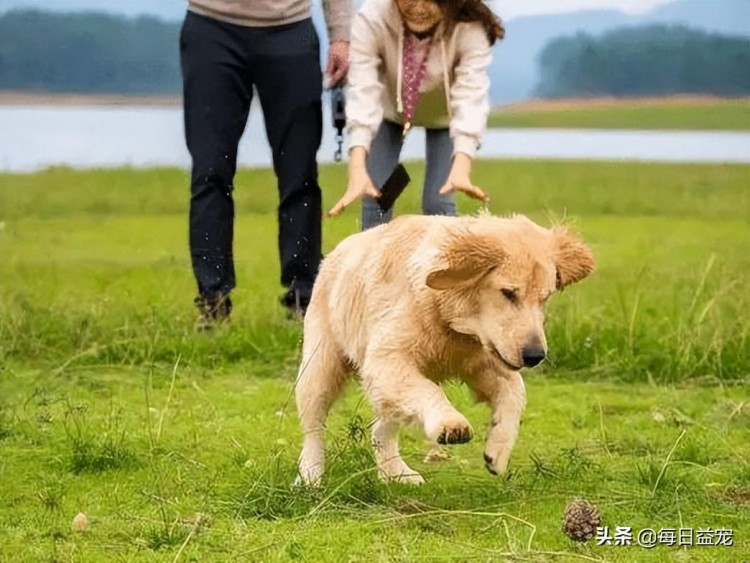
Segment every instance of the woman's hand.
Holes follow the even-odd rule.
[[[348,183],[346,191],[342,198],[335,204],[328,213],[328,217],[338,216],[352,203],[367,196],[377,198],[380,196],[380,192],[375,188],[367,172],[365,163],[367,154],[364,147],[356,146],[351,149],[349,157],[348,176]]]
[[[446,195],[455,191],[460,191],[465,193],[471,197],[485,203],[489,203],[489,196],[480,188],[472,184],[470,177],[472,161],[470,157],[463,153],[459,152],[454,155],[453,163],[447,180],[439,192],[440,195]]]

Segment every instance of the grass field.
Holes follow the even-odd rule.
[[[0,174],[0,558],[15,561],[477,561],[741,561],[750,549],[750,320],[750,252],[750,166],[559,162],[479,161],[474,180],[490,192],[494,213],[524,212],[543,224],[566,217],[593,247],[599,265],[595,275],[552,299],[548,315],[549,363],[526,374],[529,403],[508,475],[495,479],[484,470],[481,457],[487,412],[456,384],[447,393],[474,424],[477,435],[472,443],[446,450],[446,459],[435,464],[421,461],[429,448],[418,432],[404,433],[403,457],[426,476],[428,483],[417,489],[376,481],[367,436],[372,412],[353,385],[329,422],[329,477],[321,491],[291,489],[300,438],[292,393],[302,330],[278,308],[278,263],[275,250],[275,191],[269,170],[242,170],[237,179],[236,259],[239,286],[232,325],[209,335],[194,333],[193,287],[186,247],[186,172],[175,169],[86,171],[59,168],[28,175]],[[564,505],[579,496],[598,505],[605,525],[660,529],[733,530],[734,546],[659,547],[650,549],[572,543],[559,531]],[[359,227],[353,210],[324,223],[325,251]],[[327,206],[343,189],[344,168],[330,165],[320,171]],[[399,212],[417,212],[418,190],[410,188],[399,205]],[[70,529],[78,512],[89,518],[85,532]],[[415,184],[421,181],[422,167],[407,163]],[[477,206],[460,199],[462,212],[473,212]]]
[[[624,99],[561,100],[535,100],[493,110],[489,120],[489,127],[511,127],[634,129],[721,130],[750,131],[750,99],[690,98],[678,98]]]

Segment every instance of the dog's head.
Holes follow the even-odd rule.
[[[539,364],[546,357],[547,345],[544,330],[545,303],[553,293],[588,276],[594,269],[594,258],[589,248],[566,227],[542,228],[523,216],[516,216],[510,219],[479,217],[459,230],[450,231],[426,277],[426,285],[439,292],[437,300],[442,318],[455,331],[476,338],[488,352],[495,355],[509,368],[514,370]]]

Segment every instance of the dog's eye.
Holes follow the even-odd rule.
[[[517,290],[509,288],[502,288],[501,291],[502,294],[505,298],[514,303],[517,301]]]

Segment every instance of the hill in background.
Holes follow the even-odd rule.
[[[679,24],[701,30],[736,36],[750,37],[750,0],[677,0],[642,15],[631,15],[615,10],[591,10],[545,16],[521,17],[506,22],[507,38],[495,47],[495,57],[490,70],[492,80],[491,99],[494,104],[502,104],[530,98],[539,82],[538,58],[543,49],[551,40],[581,32],[597,35],[625,26],[670,25]],[[150,24],[150,32],[161,36],[150,41],[156,50],[149,55],[140,50],[140,64],[153,70],[144,80],[160,79],[160,86],[153,92],[176,93],[180,91],[177,45],[180,21],[184,13],[186,2],[182,0],[162,0],[150,3],[149,10],[165,21],[164,25]],[[70,12],[92,5],[80,0],[3,0],[0,4],[0,28],[4,12],[23,6],[49,10]],[[5,31],[0,48],[0,72],[3,52],[7,63],[14,60],[14,53],[37,49],[40,66],[50,58],[61,60],[59,51],[47,57],[38,47],[36,38],[29,44],[15,45],[11,36]],[[103,90],[92,83],[90,91],[104,91],[150,93],[138,85],[128,87],[118,86]],[[122,7],[124,17],[142,12],[142,4],[131,2],[116,4]],[[313,17],[319,31],[324,33],[325,27],[320,6],[316,4]],[[122,27],[130,30],[132,38],[138,33],[132,17]],[[46,88],[44,83],[34,83],[31,88],[43,91],[54,91],[60,88]],[[54,34],[54,18],[45,18],[45,25],[50,26],[48,32]],[[127,41],[122,33],[113,33],[118,41]],[[12,89],[7,80],[0,84],[0,88]],[[76,72],[76,69],[58,69],[57,73]],[[19,84],[17,88],[28,89],[29,85]],[[38,37],[39,28],[29,37]],[[154,60],[150,63],[146,60],[149,56]]]
[[[582,11],[565,14],[517,18],[508,22],[506,39],[495,47],[495,55],[490,71],[492,79],[491,96],[493,103],[507,103],[531,97],[535,87],[539,82],[537,58],[550,40],[582,32],[597,35],[625,26],[648,26],[656,24],[673,25],[679,24],[693,28],[734,36],[750,36],[750,0],[681,0],[664,6],[643,15],[629,15],[616,10],[596,11]]]

